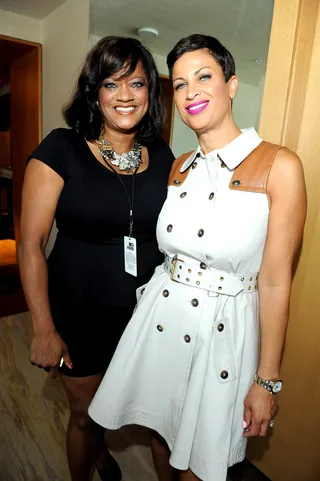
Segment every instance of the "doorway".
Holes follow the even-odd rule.
[[[0,35],[0,317],[10,315],[27,310],[21,286],[17,262],[16,245],[20,236],[20,222],[22,186],[26,162],[28,156],[41,140],[41,45]]]
[[[168,76],[160,75],[160,82],[164,97],[165,97],[167,114],[166,117],[166,122],[164,130],[162,136],[166,143],[170,146],[172,145],[172,137],[173,121],[174,111],[173,94],[173,90],[172,83]]]

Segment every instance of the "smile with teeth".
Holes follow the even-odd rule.
[[[204,102],[199,102],[189,105],[186,109],[189,114],[193,115],[197,114],[201,112],[206,108],[209,103],[209,101],[202,101]]]
[[[207,102],[202,103],[195,106],[189,108],[188,110],[192,110],[191,111],[199,109],[207,104]]]
[[[129,113],[133,112],[136,108],[135,106],[129,106],[127,107],[121,106],[117,107],[115,107],[115,109],[117,112],[124,113]]]

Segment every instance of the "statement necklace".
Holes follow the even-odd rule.
[[[131,150],[127,153],[117,154],[112,147],[109,141],[105,140],[101,133],[97,142],[100,154],[107,164],[108,160],[122,171],[126,171],[126,173],[131,174],[135,170],[142,164],[141,154],[142,150],[141,145],[136,139]]]

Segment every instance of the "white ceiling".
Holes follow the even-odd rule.
[[[67,0],[0,0],[0,10],[4,10],[38,19],[43,19],[53,11],[60,5]]]
[[[201,33],[216,36],[231,52],[235,58],[237,69],[237,73],[241,81],[254,85],[259,85],[260,80],[265,74],[274,0],[91,0],[91,33],[100,37],[110,35],[137,36],[137,29],[144,26],[153,27],[159,31],[159,37],[153,40],[143,41],[154,53],[166,56],[171,49],[180,38],[195,33]],[[6,10],[38,19],[42,19],[67,0],[0,0],[0,10]],[[262,63],[256,63],[254,59],[261,59]]]
[[[137,36],[137,29],[146,26],[159,30],[159,35],[155,40],[143,42],[155,53],[166,56],[179,39],[193,33],[200,33],[215,36],[229,49],[235,58],[237,69],[237,73],[241,81],[254,85],[259,85],[260,80],[265,74],[274,0],[91,0],[91,33],[100,37],[108,35]],[[262,59],[262,63],[256,63],[254,59]]]

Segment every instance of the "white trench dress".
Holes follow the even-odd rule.
[[[229,185],[234,169],[262,142],[253,128],[247,130],[225,147],[204,156],[198,148],[182,166],[181,172],[192,164],[185,182],[169,186],[167,199],[160,214],[157,227],[157,236],[160,250],[166,254],[166,263],[157,267],[150,282],[138,290],[136,310],[121,339],[109,368],[89,408],[89,414],[99,424],[112,430],[131,423],[155,429],[166,441],[171,451],[170,464],[181,470],[191,469],[202,481],[226,481],[228,467],[242,460],[245,455],[246,441],[243,435],[242,423],[245,397],[252,383],[258,360],[259,330],[258,296],[256,283],[265,244],[269,211],[266,194],[230,190]],[[173,270],[172,261],[177,256]]]

